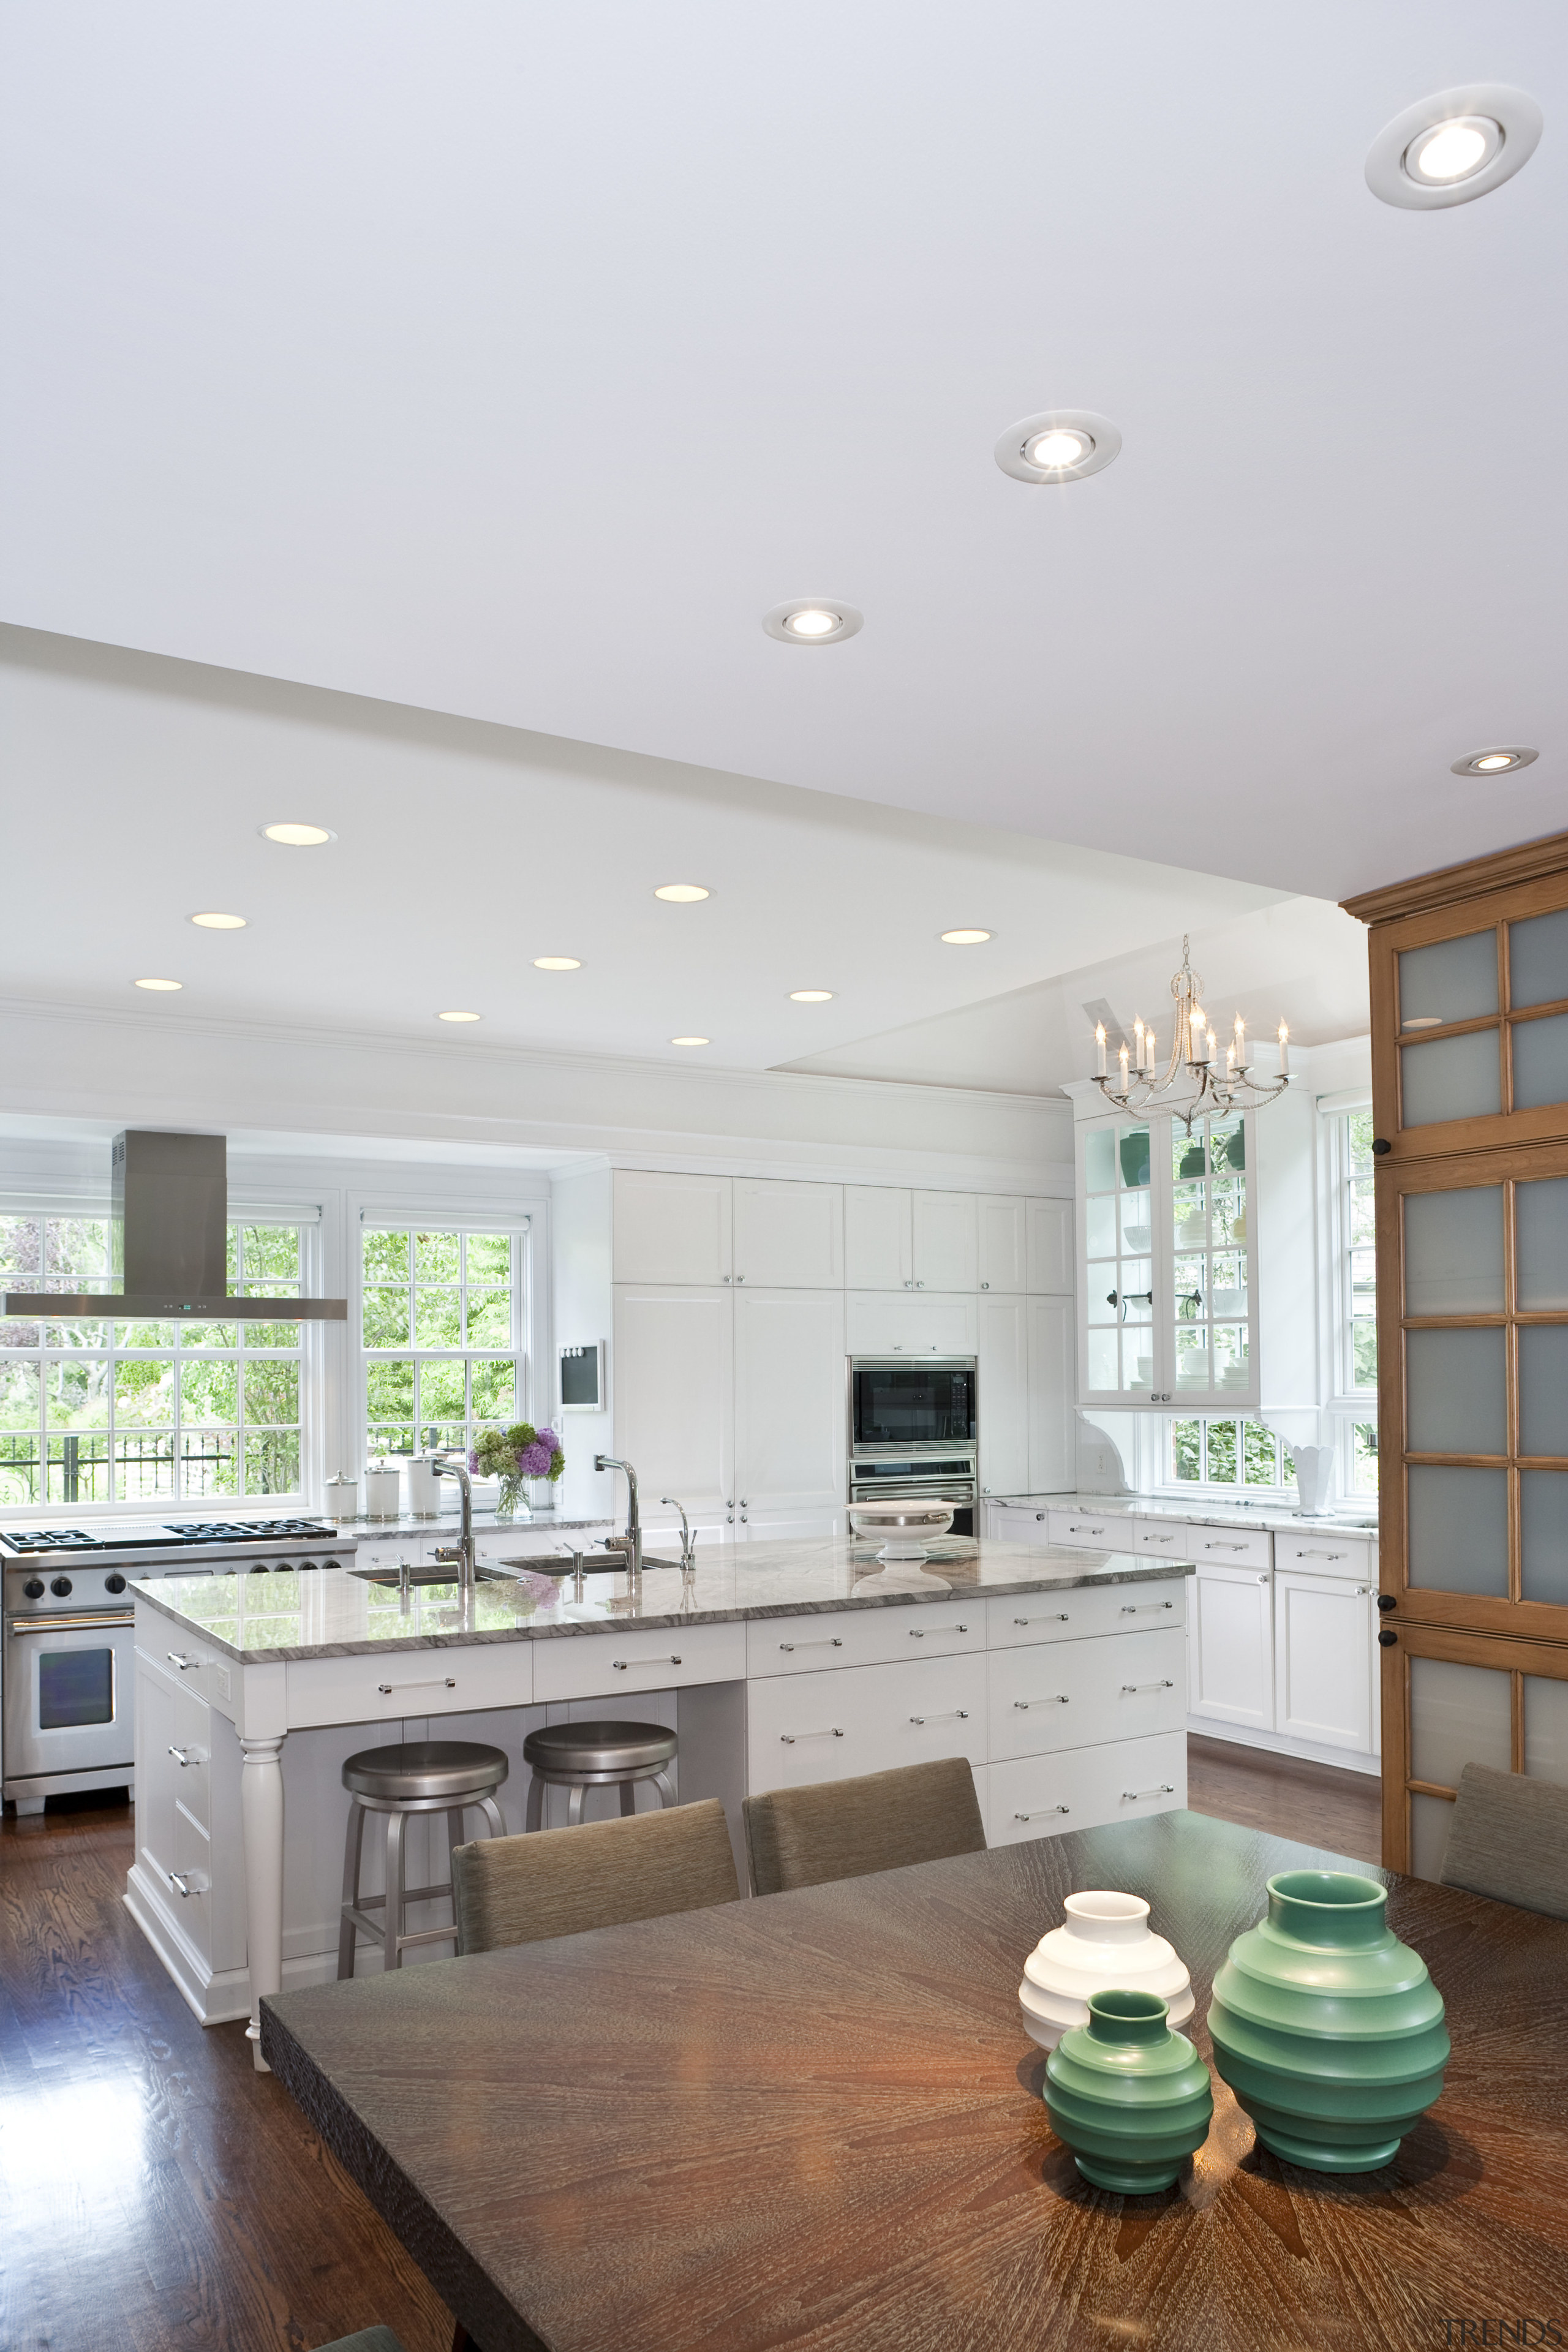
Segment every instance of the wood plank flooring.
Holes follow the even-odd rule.
[[[133,1850],[129,1807],[74,1801],[35,1818],[0,1820],[0,2347],[6,2352],[306,2352],[379,2319],[394,2328],[407,2352],[449,2352],[451,2315],[275,2080],[255,2074],[240,2024],[203,2030],[176,1992],[121,1900]],[[1378,1856],[1378,1782],[1367,1778],[1194,1736],[1188,1744],[1192,1809],[1369,1860]]]

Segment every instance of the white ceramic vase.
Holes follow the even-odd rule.
[[[1067,2030],[1088,2023],[1088,1999],[1111,1988],[1155,1993],[1168,2004],[1170,2026],[1179,2029],[1193,2013],[1194,2004],[1188,1970],[1167,1940],[1148,1929],[1149,1904],[1136,1895],[1113,1891],[1089,1891],[1066,1897],[1064,1925],[1047,1933],[1027,1958],[1019,1993],[1026,2030],[1043,2048],[1053,2049]]]

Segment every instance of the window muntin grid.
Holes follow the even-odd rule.
[[[301,1493],[302,1330],[299,1323],[248,1322],[238,1317],[226,1323],[0,1320],[0,1506],[197,1501],[220,1496],[299,1498]],[[41,1214],[0,1217],[0,1286],[103,1294],[113,1292],[108,1219]],[[234,1223],[227,1229],[227,1283],[236,1297],[298,1297],[302,1278],[300,1227],[292,1223]]]
[[[1295,1484],[1295,1467],[1288,1448],[1266,1424],[1254,1419],[1203,1415],[1170,1418],[1167,1422],[1167,1477],[1173,1484],[1224,1492],[1281,1494]]]
[[[1342,1393],[1375,1399],[1377,1388],[1376,1270],[1373,1135],[1373,1117],[1370,1110],[1347,1113],[1336,1123],[1340,1207],[1338,1282]]]
[[[1096,1125],[1085,1131],[1086,1335],[1088,1387],[1094,1392],[1108,1393],[1150,1389],[1153,1383],[1153,1305],[1152,1131],[1147,1121]]]
[[[1494,925],[1401,951],[1395,956],[1402,1129],[1406,1130],[1464,1118],[1492,1117],[1568,1103],[1568,908]]]
[[[527,1232],[366,1223],[362,1228],[362,1325],[365,1359],[367,1458],[410,1454],[429,1446],[470,1449],[479,1428],[513,1423],[521,1412]]]
[[[1247,1279],[1247,1192],[1245,1118],[1237,1115],[1224,1119],[1194,1118],[1190,1135],[1178,1122],[1172,1122],[1172,1237],[1174,1255],[1174,1389],[1210,1393],[1247,1391],[1250,1381]]]

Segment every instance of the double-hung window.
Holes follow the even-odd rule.
[[[1376,1271],[1373,1118],[1370,1109],[1344,1112],[1334,1119],[1332,1160],[1336,1186],[1334,1318],[1338,1393],[1353,1409],[1346,1417],[1342,1474],[1351,1493],[1375,1494],[1378,1485]]]
[[[528,1228],[525,1222],[511,1228],[373,1222],[366,1215],[361,1226],[362,1325],[366,1381],[366,1447],[369,1459],[436,1448],[471,1448],[477,1432],[484,1426],[510,1424],[527,1410]]]

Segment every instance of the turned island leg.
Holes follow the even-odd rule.
[[[247,2030],[257,2071],[269,2071],[259,2049],[259,2004],[262,1997],[281,1990],[283,1906],[284,1799],[280,1757],[283,1735],[272,1738],[242,1738],[241,1809],[247,1901],[248,1968],[252,1994],[250,2021]]]

